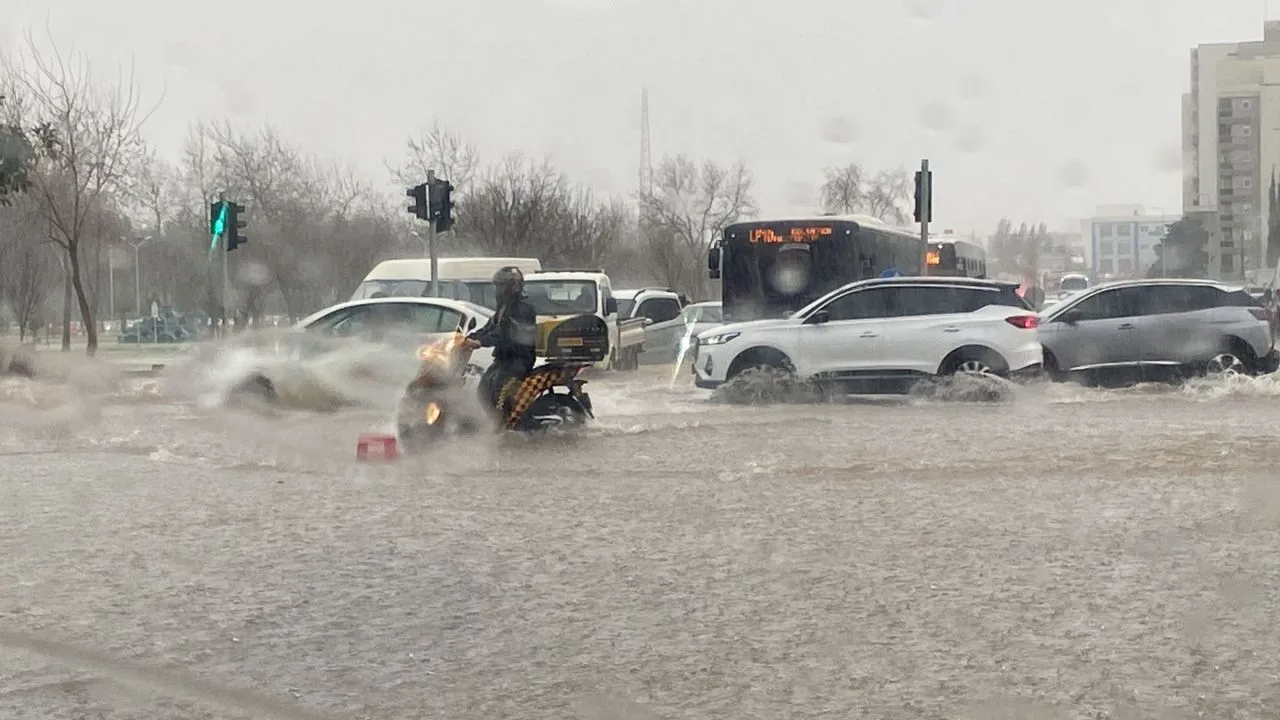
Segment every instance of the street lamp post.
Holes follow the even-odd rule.
[[[152,240],[154,236],[145,236],[129,243],[133,249],[135,256],[134,260],[135,272],[135,288],[136,310],[139,319],[142,319],[142,306],[140,286],[140,248],[148,242]]]
[[[113,323],[115,318],[115,304],[114,259],[115,255],[114,248],[109,248],[108,252],[109,298],[109,316]]]

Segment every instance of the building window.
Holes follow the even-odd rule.
[[[1248,242],[1253,240],[1253,230],[1249,229],[1241,229],[1241,240]]]
[[[1099,235],[1102,237],[1108,237],[1112,236],[1113,232],[1113,226],[1110,224],[1099,224]]]
[[[1116,267],[1117,274],[1124,275],[1131,275],[1133,272],[1133,264],[1131,259],[1122,259],[1117,262],[1117,269]]]
[[[1245,189],[1248,189],[1252,187],[1252,178],[1248,177],[1238,178],[1238,187]]]
[[[1133,234],[1133,230],[1131,225],[1127,223],[1123,223],[1118,225],[1117,226],[1116,233],[1120,236],[1128,236]]]
[[[1234,267],[1233,258],[1229,255],[1224,255],[1221,259],[1221,274],[1228,275],[1233,273]]]
[[[1103,240],[1100,244],[1100,256],[1109,257],[1116,255],[1116,245],[1114,241],[1108,240]]]
[[[1252,129],[1250,126],[1242,126],[1238,128],[1240,137],[1250,137]]]
[[[1240,99],[1238,103],[1239,109],[1244,110],[1248,110],[1252,108],[1252,104],[1250,99]]]

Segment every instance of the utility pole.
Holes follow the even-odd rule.
[[[152,236],[138,237],[129,242],[134,252],[135,284],[135,291],[136,313],[139,320],[143,318],[143,310],[141,298],[140,267],[140,248],[153,239]]]
[[[928,159],[922,159],[920,169],[915,175],[915,201],[914,218],[920,225],[920,235],[926,257],[922,258],[923,274],[928,275],[927,252],[929,241],[929,225],[932,218],[932,174],[930,170]]]

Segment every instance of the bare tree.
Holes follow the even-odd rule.
[[[866,203],[869,213],[873,216],[898,225],[905,225],[910,217],[913,189],[913,183],[904,169],[878,171],[869,184]]]
[[[29,59],[24,63],[7,62],[4,67],[18,91],[25,97],[33,114],[48,125],[54,140],[31,178],[31,192],[39,198],[43,214],[51,229],[50,238],[65,252],[70,280],[87,337],[89,355],[97,351],[98,335],[86,282],[84,244],[92,239],[94,215],[129,193],[129,179],[146,151],[140,130],[148,114],[141,112],[137,86],[131,73],[121,75],[114,85],[105,90],[95,85],[85,57],[63,57],[56,48],[47,56],[40,51],[30,33],[25,41]]]
[[[860,212],[866,207],[866,198],[863,179],[863,170],[854,162],[843,166],[825,168],[824,179],[820,189],[820,198],[823,210],[830,213],[849,214]]]
[[[32,325],[38,323],[40,311],[49,294],[57,277],[50,248],[43,236],[38,204],[31,196],[15,195],[9,204],[0,208],[0,306],[7,308],[19,329],[20,340],[25,340]]]
[[[407,139],[405,155],[397,166],[388,166],[396,180],[407,187],[424,182],[429,171],[434,171],[437,175],[450,181],[456,187],[460,198],[468,193],[480,170],[479,156],[474,146],[466,142],[455,132],[443,126],[437,118],[430,127]]]
[[[20,341],[25,341],[33,328],[40,325],[40,311],[48,298],[57,276],[51,252],[38,239],[28,236],[9,248],[0,271],[3,277],[0,281],[3,298],[19,328]]]
[[[599,267],[618,244],[626,229],[632,211],[618,200],[601,200],[588,190],[573,183],[547,160],[531,161],[517,155],[512,155],[482,173],[474,184],[471,194],[459,204],[456,230],[460,243],[471,250],[487,254],[538,257],[548,267]]]
[[[220,190],[247,207],[250,244],[227,258],[232,268],[234,304],[255,318],[274,310],[294,318],[347,297],[370,267],[401,242],[402,235],[379,196],[348,168],[307,155],[270,127],[251,133],[242,132],[225,123],[194,125],[186,145],[181,174],[185,209],[177,214],[180,223],[207,245],[207,206]],[[220,255],[204,251],[208,261],[193,261],[208,270],[201,285],[205,288],[203,304],[216,316],[220,299]]]
[[[706,253],[712,241],[729,225],[759,212],[752,194],[753,177],[742,162],[726,168],[707,160],[700,165],[686,155],[664,158],[654,173],[654,190],[640,197],[640,232],[652,255],[661,265],[656,269],[671,286],[699,296],[705,295],[706,279],[702,270]]]
[[[824,172],[824,180],[820,192],[823,211],[848,214],[855,213],[866,214],[891,223],[901,225],[906,224],[910,215],[912,192],[912,182],[904,169],[883,170],[868,178],[864,169],[855,162],[843,166],[827,168]]]

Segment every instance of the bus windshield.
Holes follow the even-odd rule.
[[[817,218],[813,220],[748,222],[727,226],[720,244],[721,262],[722,313],[726,322],[737,322],[765,318],[785,317],[826,293],[852,282],[885,274],[920,275],[923,258],[923,244],[919,237],[908,231],[878,226],[861,226],[858,222],[833,218]]]

